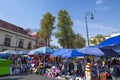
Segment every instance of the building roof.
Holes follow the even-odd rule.
[[[2,20],[0,18],[0,27],[13,31],[19,33],[26,35],[27,35],[27,31],[26,31],[22,28],[13,24],[10,23]]]

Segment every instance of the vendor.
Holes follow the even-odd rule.
[[[85,72],[86,80],[91,80],[91,62],[88,58],[87,61],[87,62],[85,66]]]
[[[39,63],[38,67],[42,69],[43,68],[43,64],[42,61],[39,61]]]

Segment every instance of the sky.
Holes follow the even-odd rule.
[[[40,21],[43,17],[43,16],[46,12],[50,12],[52,15],[56,17],[56,20],[54,26],[57,26],[57,15],[60,9],[61,10],[67,10],[74,24],[72,26],[75,33],[80,34],[86,39],[86,28],[85,17],[87,17],[89,33],[89,37],[93,37],[97,35],[97,34],[101,34],[105,36],[109,35],[114,32],[118,32],[120,28],[120,9],[119,4],[120,6],[120,0],[0,0],[0,19],[11,23],[21,27],[25,29],[28,28],[32,29],[34,31],[38,31],[36,30],[40,29]],[[52,38],[51,44],[53,44],[59,46],[58,42],[57,44],[57,40],[53,35]],[[90,14],[88,14],[89,12],[93,14],[94,18],[92,21],[90,18]],[[57,31],[56,29],[55,31]]]

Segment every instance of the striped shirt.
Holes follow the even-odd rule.
[[[89,63],[88,62],[85,66],[85,72],[91,72],[90,66],[92,65]]]

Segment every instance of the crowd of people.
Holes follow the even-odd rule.
[[[10,72],[11,76],[12,74],[16,74],[24,72],[34,73],[37,74],[55,77],[66,75],[72,76],[73,78],[78,77],[82,78],[84,80],[106,80],[110,78],[112,78],[112,80],[120,80],[120,60],[115,59],[109,60],[103,60],[102,58],[98,57],[96,57],[92,59],[86,58],[75,58],[67,59],[59,57],[54,57],[56,58],[51,57],[51,55],[40,55],[24,56],[17,55],[13,55],[8,58],[8,59],[12,60],[12,62],[10,70],[11,70]],[[55,68],[57,70],[54,70]],[[101,75],[104,74],[106,75]],[[52,68],[53,70],[51,70]],[[53,73],[51,72],[53,71]],[[53,68],[54,66],[54,69]],[[49,73],[51,74],[48,74]]]
[[[7,59],[12,60],[11,69],[11,71],[14,75],[16,72],[14,72],[16,68],[17,72],[18,73],[25,72],[33,72],[36,67],[41,67],[42,69],[44,65],[43,62],[47,62],[45,64],[49,65],[49,58],[50,60],[49,56],[47,56],[43,58],[43,56],[35,56],[37,55],[33,56],[32,54],[32,57],[28,56],[12,55],[13,56],[11,56]]]

